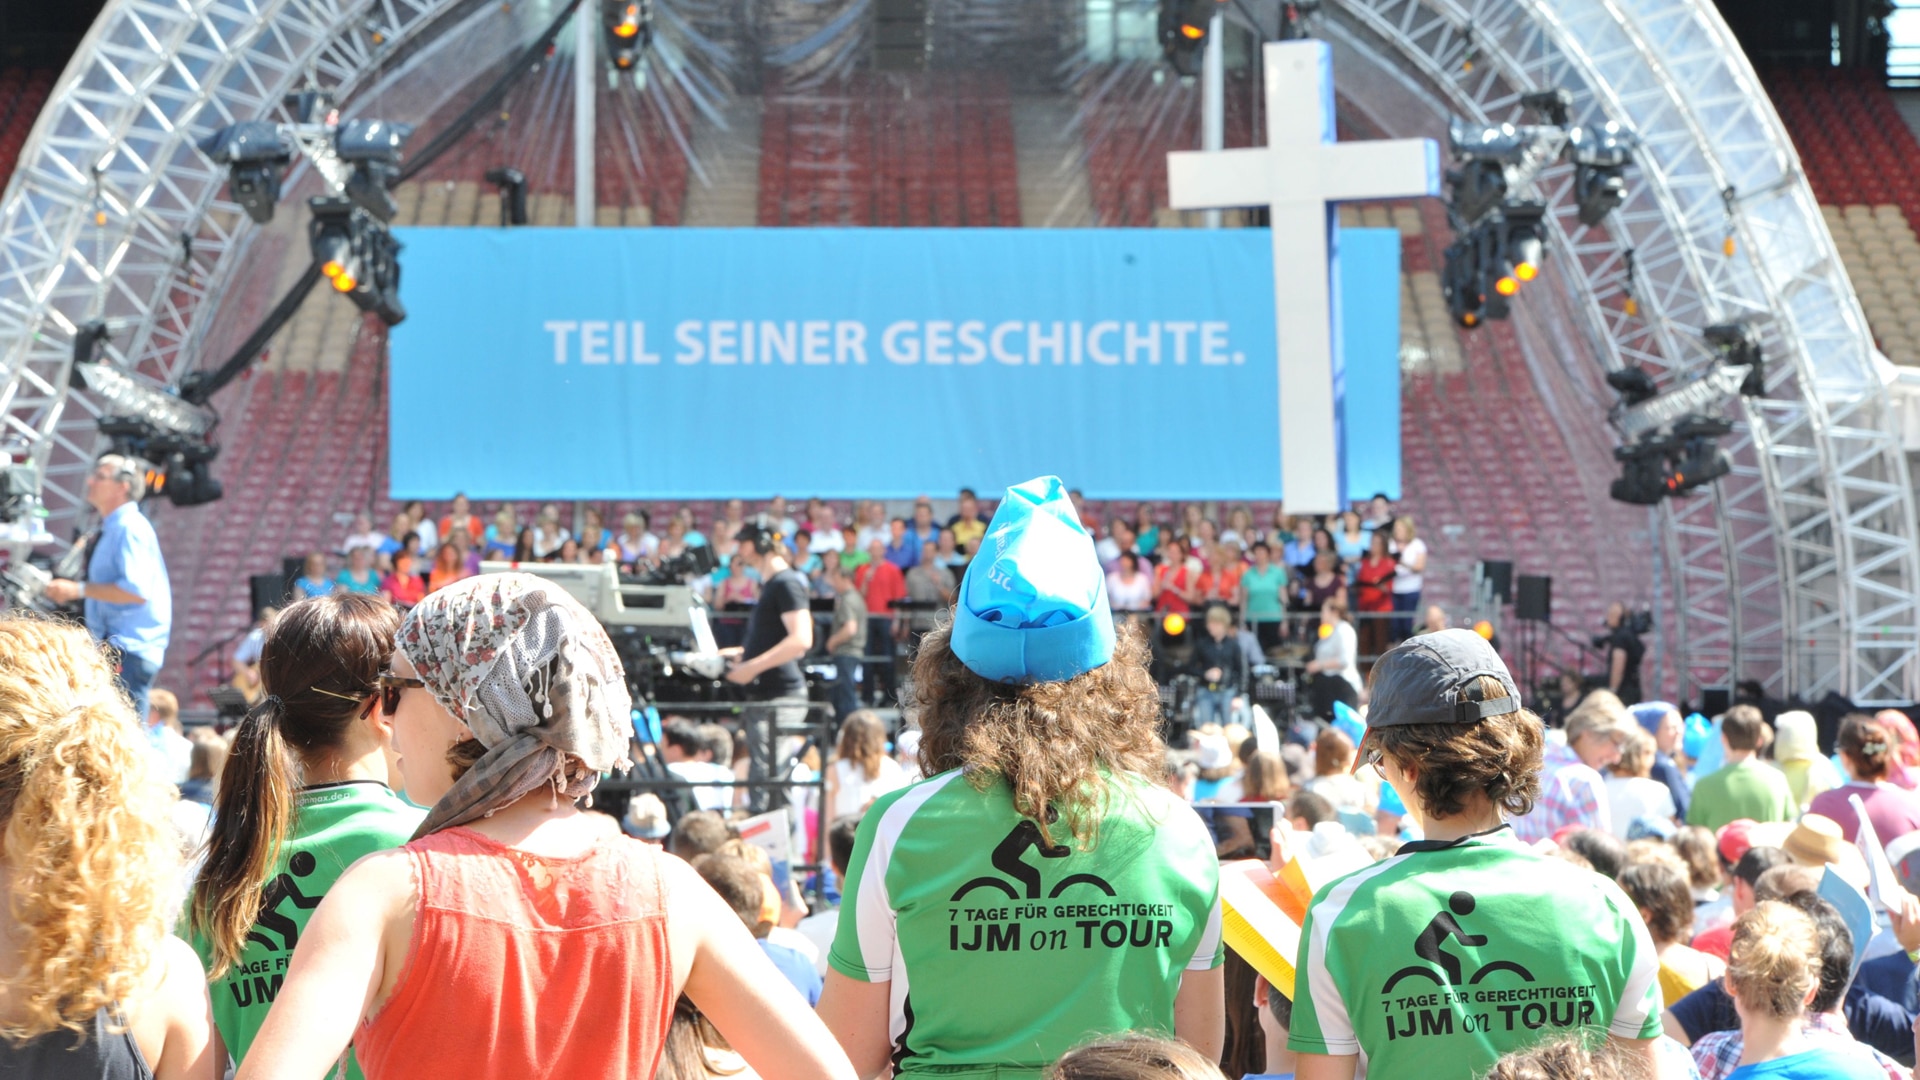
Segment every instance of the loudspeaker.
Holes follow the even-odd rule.
[[[289,578],[275,574],[256,574],[249,577],[252,617],[257,622],[263,609],[267,607],[283,607],[288,603],[290,591]]]
[[[1702,698],[1701,713],[1710,719],[1726,712],[1732,704],[1732,690],[1727,687],[1703,687],[1701,691]]]
[[[1494,561],[1484,560],[1479,563],[1481,578],[1490,584],[1493,595],[1502,603],[1512,603],[1512,593],[1513,563],[1509,561]]]
[[[1514,604],[1516,619],[1536,621],[1551,621],[1551,576],[1520,575],[1518,579]]]

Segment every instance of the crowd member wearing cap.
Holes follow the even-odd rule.
[[[1759,710],[1751,705],[1740,704],[1730,707],[1720,720],[1720,738],[1726,764],[1696,782],[1686,821],[1716,830],[1737,819],[1748,818],[1758,822],[1791,822],[1800,812],[1784,774],[1756,757],[1767,724]]]
[[[1816,797],[1839,786],[1844,781],[1831,761],[1819,752],[1816,721],[1810,713],[1796,710],[1780,713],[1775,720],[1775,740],[1772,757],[1775,764],[1785,776],[1798,806],[1805,811]]]
[[[1665,701],[1636,703],[1630,710],[1633,717],[1654,740],[1655,752],[1648,775],[1668,788],[1679,816],[1685,818],[1691,790],[1684,771],[1675,760],[1675,755],[1681,752],[1686,722],[1677,707]]]
[[[1859,820],[1849,798],[1858,796],[1881,844],[1920,829],[1920,794],[1899,788],[1888,780],[1898,762],[1893,734],[1879,720],[1866,714],[1856,713],[1845,716],[1838,729],[1837,748],[1841,761],[1851,778],[1849,782],[1812,798],[1810,810],[1839,823],[1844,839],[1851,844],[1859,833]]]
[[[244,1062],[273,1002],[274,996],[257,992],[254,977],[283,973],[286,959],[314,916],[314,906],[358,858],[406,844],[424,815],[389,789],[393,728],[378,681],[394,648],[400,617],[389,603],[360,595],[340,594],[294,602],[271,624],[262,647],[260,669],[266,696],[239,723],[221,779],[207,852],[192,890],[188,921],[190,939],[211,984],[214,1015],[223,1042],[235,1062]],[[350,1058],[346,1076],[361,1075]]]
[[[1613,830],[1613,812],[1602,772],[1620,760],[1619,739],[1630,721],[1618,698],[1608,691],[1593,691],[1566,717],[1564,745],[1548,745],[1543,754],[1539,795],[1531,810],[1513,821],[1514,832],[1527,843],[1548,839],[1571,825],[1606,832]]]
[[[1653,1069],[1653,1039],[1660,1033],[1657,953],[1631,902],[1611,881],[1546,855],[1516,837],[1505,818],[1527,814],[1538,795],[1543,735],[1539,720],[1523,709],[1512,677],[1490,645],[1471,631],[1450,629],[1412,639],[1385,653],[1371,672],[1369,726],[1361,748],[1404,803],[1425,839],[1403,845],[1396,856],[1336,880],[1316,893],[1302,926],[1290,1047],[1300,1054],[1296,1075],[1303,1080],[1351,1080],[1363,1060],[1368,1076],[1474,1076],[1485,1072],[1501,1055],[1558,1035],[1608,1036]]]
[[[779,535],[762,526],[750,523],[735,534],[740,543],[734,559],[756,572],[762,582],[761,593],[749,617],[744,642],[737,650],[721,650],[735,658],[724,677],[730,682],[747,688],[749,695],[758,702],[790,701],[798,704],[763,705],[747,710],[742,720],[742,732],[748,743],[749,780],[763,781],[776,774],[780,765],[777,729],[804,723],[806,687],[798,662],[812,649],[814,630],[808,581],[786,562]],[[749,792],[749,805],[755,814],[785,803],[784,788],[754,787]]]
[[[1167,758],[1158,734],[1160,707],[1143,637],[1131,627],[1116,635],[1094,547],[1057,478],[1046,477],[1009,488],[961,583],[952,624],[927,634],[914,664],[911,705],[920,720],[922,781],[879,798],[861,819],[820,1010],[863,1076],[906,1075],[975,1071],[1013,1080],[1039,1076],[1061,1053],[1090,1038],[1138,1030],[1173,1033],[1217,1061],[1224,1041],[1218,866],[1206,828],[1194,811],[1161,785]]]
[[[298,940],[285,983],[238,1076],[319,1079],[350,1042],[369,1080],[397,1077],[519,1078],[533,1076],[608,1078],[651,1076],[657,1066],[675,1000],[683,991],[762,1076],[801,1080],[852,1080],[852,1070],[826,1030],[784,983],[742,923],[687,864],[620,834],[604,816],[578,808],[602,772],[619,765],[633,734],[624,673],[604,629],[580,603],[546,580],[518,573],[478,576],[431,595],[407,616],[380,686],[392,690],[394,743],[410,797],[433,806],[406,847],[365,857],[337,881]]]

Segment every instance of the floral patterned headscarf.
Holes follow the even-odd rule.
[[[467,578],[430,594],[407,615],[396,642],[436,700],[469,729],[487,751],[432,808],[415,837],[484,817],[542,786],[551,786],[556,796],[576,799],[590,792],[598,774],[626,762],[632,732],[631,703],[622,668],[607,634],[594,617],[557,584],[521,572]]]

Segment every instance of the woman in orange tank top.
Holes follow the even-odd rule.
[[[500,574],[467,579],[429,596],[407,616],[382,688],[409,797],[434,806],[410,845],[362,859],[330,889],[298,942],[283,987],[239,1074],[242,1079],[324,1076],[351,1041],[366,1079],[522,1080],[541,1076],[643,1080],[654,1075],[676,999],[684,992],[761,1076],[774,1080],[853,1080],[853,1070],[833,1038],[759,948],[738,918],[686,864],[621,835],[605,818],[576,809],[599,775],[623,758],[631,735],[630,702],[619,663],[599,623],[560,588],[528,574]]]

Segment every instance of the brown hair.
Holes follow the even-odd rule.
[[[1190,1046],[1177,1040],[1134,1033],[1129,1033],[1098,1040],[1069,1051],[1048,1069],[1045,1080],[1223,1080],[1223,1075],[1216,1065]]]
[[[260,910],[262,887],[270,877],[294,818],[294,797],[303,770],[343,744],[349,730],[367,708],[378,677],[393,652],[400,615],[383,599],[353,593],[304,599],[286,608],[267,631],[259,664],[265,696],[236,727],[229,758],[222,772],[206,859],[191,892],[190,926],[208,939],[211,951],[210,977],[219,977],[239,956]]]
[[[1418,769],[1417,794],[1427,813],[1441,819],[1462,813],[1468,793],[1484,792],[1493,804],[1516,818],[1529,813],[1539,795],[1544,741],[1539,719],[1525,709],[1467,724],[1446,723],[1394,725],[1368,728],[1362,747],[1372,747],[1404,766],[1411,764]],[[1508,696],[1499,679],[1482,675],[1477,685],[1481,701]]]
[[[0,616],[0,821],[12,886],[6,911],[18,949],[18,968],[7,982],[11,1015],[0,1035],[28,1039],[63,1027],[79,1033],[106,1004],[127,1001],[146,981],[172,916],[178,843],[167,823],[168,787],[156,773],[127,696],[118,688],[103,649],[80,628],[33,615]]]
[[[1291,786],[1285,763],[1276,752],[1268,751],[1257,751],[1248,757],[1242,779],[1243,798],[1248,801],[1279,800],[1289,797],[1291,793]]]
[[[1648,1073],[1642,1064],[1623,1054],[1610,1042],[1591,1047],[1580,1037],[1568,1037],[1512,1052],[1500,1058],[1486,1074],[1483,1080],[1647,1080]]]
[[[1649,777],[1655,755],[1656,745],[1653,737],[1637,726],[1621,729],[1620,748],[1620,757],[1614,768],[1615,775],[1645,778]]]
[[[1324,730],[1314,739],[1315,776],[1327,776],[1346,772],[1351,768],[1355,750],[1352,740],[1340,730],[1331,727]]]
[[[1848,758],[1857,779],[1870,782],[1883,779],[1888,775],[1894,762],[1895,738],[1886,725],[1871,715],[1851,712],[1842,719],[1837,738],[1837,749]]]
[[[853,762],[860,767],[869,781],[878,779],[885,754],[885,727],[878,714],[869,709],[859,709],[849,714],[843,722],[835,752],[835,759]]]
[[[1690,935],[1694,915],[1692,897],[1685,876],[1673,867],[1663,862],[1645,862],[1627,866],[1617,877],[1617,884],[1640,911],[1650,935],[1656,945],[1684,942]]]
[[[694,860],[694,868],[728,906],[756,936],[765,936],[760,917],[765,896],[761,872],[745,859],[733,854],[715,853],[701,856]]]
[[[1697,889],[1719,888],[1724,882],[1717,854],[1716,840],[1712,831],[1702,826],[1681,826],[1669,843],[1687,864],[1690,887]]]
[[[1738,704],[1729,708],[1721,717],[1721,731],[1729,749],[1737,751],[1755,751],[1762,743],[1762,732],[1766,725],[1763,716],[1756,707],[1746,704]]]
[[[1808,994],[1817,987],[1821,972],[1821,952],[1816,927],[1806,913],[1779,901],[1762,901],[1734,922],[1727,973],[1728,988],[1747,1008],[1781,1018],[1793,1018],[1805,1012]]]
[[[1159,738],[1160,704],[1157,686],[1149,673],[1146,641],[1137,626],[1119,626],[1111,661],[1068,680],[1025,685],[993,682],[969,670],[949,648],[950,627],[939,627],[924,636],[914,666],[909,708],[917,711],[923,733],[919,761],[926,777],[965,767],[968,782],[983,790],[997,776],[1011,788],[1015,811],[1036,823],[1047,846],[1056,846],[1049,819],[1056,812],[1083,849],[1094,844],[1103,807],[1103,772],[1157,780],[1163,769],[1165,749]]]
[[[714,1076],[730,1076],[745,1071],[744,1067],[731,1070],[717,1069],[706,1053],[708,1049],[731,1050],[724,1037],[685,995],[681,995],[676,1002],[669,1028],[663,1042],[661,1056],[656,1069],[655,1080],[707,1080]]]

